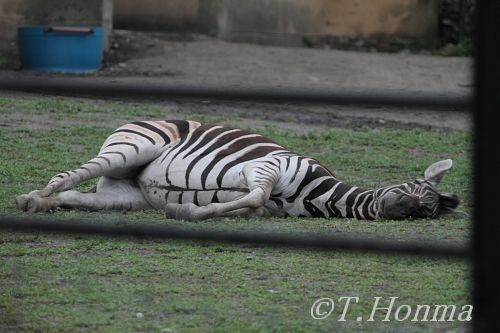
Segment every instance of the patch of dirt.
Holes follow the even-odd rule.
[[[312,89],[371,93],[378,91],[412,94],[427,93],[438,93],[444,96],[471,95],[471,59],[465,58],[402,54],[366,53],[330,50],[279,47],[232,43],[205,36],[138,32],[115,30],[112,48],[106,58],[106,66],[101,72],[89,75],[38,74],[19,72],[3,72],[5,78],[23,76],[41,82],[46,78],[53,77],[82,80],[92,85],[92,80],[108,84],[129,83],[139,86],[144,83],[161,84],[174,84],[214,87],[266,87],[280,89]],[[370,128],[386,127],[409,128],[431,128],[469,130],[471,117],[464,112],[429,110],[335,106],[314,106],[310,105],[217,101],[185,101],[171,100],[167,103],[174,111],[165,114],[169,118],[182,118],[190,114],[208,115],[228,119],[234,116],[245,118],[249,123],[270,124],[303,132],[331,127]],[[131,119],[117,115],[108,115],[105,125],[101,118],[95,120],[97,126],[111,126]],[[42,118],[32,126],[53,126]],[[157,100],[134,100],[140,102],[166,104]],[[93,125],[95,121],[88,118],[80,120],[87,125]],[[135,101],[123,96],[120,100]],[[14,121],[16,115],[8,115]],[[80,121],[71,118],[70,122]],[[55,123],[64,123],[64,119]]]
[[[201,35],[180,35],[164,33],[150,33],[133,31],[115,30],[114,37],[116,48],[110,50],[104,70],[96,75],[101,76],[160,76],[163,72],[167,78],[174,76],[176,80],[200,84],[221,82],[237,85],[270,85],[279,87],[324,88],[347,88],[368,90],[379,89],[392,89],[398,91],[414,91],[468,93],[467,85],[471,84],[471,60],[467,58],[430,56],[426,55],[370,53],[285,47],[266,46],[227,42]]]
[[[246,124],[272,124],[291,129],[297,129],[300,133],[318,129],[339,128],[382,128],[387,127],[405,129],[413,129],[418,128],[429,129],[433,128],[440,129],[468,130],[471,122],[470,115],[465,112],[455,111],[442,112],[426,110],[396,110],[385,108],[376,108],[366,109],[344,106],[316,106],[239,102],[226,103],[214,102],[197,103],[193,102],[177,102],[179,109],[187,113],[196,113],[213,116],[224,117],[232,117],[236,116],[246,119]]]
[[[194,115],[201,116],[210,116],[216,118],[218,123],[235,127],[244,127],[249,128],[270,126],[280,130],[289,131],[299,134],[306,134],[325,131],[331,128],[391,128],[410,129],[421,128],[425,129],[460,130],[469,130],[470,117],[467,113],[455,111],[441,112],[436,112],[425,110],[406,110],[396,112],[389,109],[380,108],[364,109],[341,106],[316,106],[288,104],[241,102],[195,101],[154,102],[144,100],[129,102],[133,104],[158,106],[164,110],[163,119],[188,119]],[[3,114],[4,121],[12,125],[33,130],[43,130],[63,126],[84,125],[114,129],[128,122],[138,120],[133,115],[120,115],[115,112],[98,114],[82,111],[70,117],[61,117],[56,114],[38,114],[34,118],[32,114],[16,111]],[[110,101],[85,98],[75,98],[67,97],[77,101],[104,106]],[[37,95],[22,93],[12,93],[0,92],[0,96],[5,96],[21,98],[29,98]],[[151,117],[143,117],[143,120],[156,119]],[[245,120],[243,124],[241,119]]]
[[[389,90],[395,92],[439,92],[444,94],[467,95],[471,93],[471,59],[402,54],[371,54],[367,53],[264,46],[224,42],[207,36],[136,32],[117,30],[114,36],[118,47],[111,52],[122,57],[109,60],[108,67],[99,76],[121,77],[123,81],[134,80],[131,76],[140,75],[159,83],[160,79],[168,82],[193,83],[210,86],[223,85],[244,86],[249,85],[260,86],[335,89],[356,91]],[[178,108],[184,112],[224,117],[238,116],[253,121],[270,121],[285,124],[299,124],[296,129],[304,131],[304,127],[345,127],[356,128],[363,127],[432,128],[470,130],[471,119],[466,112],[441,112],[433,110],[405,110],[390,108],[367,108],[340,106],[323,107],[304,105],[206,101],[205,103],[195,102],[177,102]]]

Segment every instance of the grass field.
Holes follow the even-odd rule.
[[[380,321],[386,316],[379,311],[374,322],[356,321],[357,316],[369,317],[375,296],[383,297],[386,307],[391,296],[399,296],[398,304],[454,304],[459,306],[470,303],[468,280],[470,271],[466,262],[457,260],[333,252],[329,253],[260,247],[174,241],[112,240],[103,237],[59,236],[44,234],[13,234],[1,232],[0,237],[0,331],[53,332],[207,332],[277,332],[388,331],[423,332],[467,330],[468,324],[460,322],[414,322]],[[0,210],[3,215],[30,216],[15,209],[14,196],[41,188],[55,173],[75,168],[92,157],[113,128],[130,120],[178,118],[218,122],[223,120],[183,112],[182,106],[172,109],[170,105],[132,103],[23,95],[0,98],[0,114],[4,120],[0,125]],[[420,177],[427,166],[442,158],[453,158],[455,167],[444,179],[441,190],[458,193],[464,211],[470,211],[469,170],[469,134],[458,131],[379,129],[311,129],[310,134],[296,133],[275,123],[251,122],[233,117],[228,122],[244,126],[271,137],[292,150],[318,159],[334,170],[340,179],[359,186],[371,187],[406,181]],[[56,219],[76,218],[99,224],[148,223],[182,226],[200,229],[283,231],[311,231],[323,233],[347,233],[400,239],[425,239],[437,242],[470,239],[470,223],[468,219],[452,219],[366,222],[348,219],[216,219],[197,223],[167,220],[162,212],[106,212],[58,211],[44,216]],[[321,296],[336,299],[342,296],[358,296],[361,300],[348,313],[346,322],[337,322],[343,308],[337,305],[332,316],[324,320],[313,320],[310,315],[311,304]],[[90,182],[80,188],[87,189],[94,185]]]

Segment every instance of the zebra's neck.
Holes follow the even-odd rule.
[[[377,218],[377,207],[376,194],[381,189],[373,190],[368,190],[349,185],[339,181],[333,177],[328,177],[305,196],[303,200],[305,210],[313,216],[326,217],[342,217],[363,219],[372,220]]]
[[[332,193],[329,198],[329,200],[325,203],[325,207],[329,207],[329,212],[331,217],[341,217],[363,219],[371,220],[376,219],[377,215],[376,195],[375,194],[377,190],[369,190],[349,185],[338,181],[338,185],[334,185]]]

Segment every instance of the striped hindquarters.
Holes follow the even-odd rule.
[[[123,178],[135,173],[140,167],[147,164],[159,156],[170,146],[178,142],[190,132],[201,125],[197,122],[180,120],[178,121],[139,121],[130,123],[120,127],[111,134],[103,144],[98,155],[79,168],[88,170],[96,168],[101,169],[103,175],[109,176],[115,178]]]
[[[86,180],[102,176],[113,178],[128,178],[136,175],[142,167],[155,159],[172,144],[178,142],[190,132],[201,125],[197,122],[187,121],[141,121],[128,124],[119,128],[108,137],[101,148],[98,155],[74,170],[62,172],[52,178],[44,191],[44,195],[49,195],[53,192],[67,190],[77,184]]]
[[[101,149],[102,151],[108,147],[118,145],[131,145],[137,151],[138,147],[132,143],[136,142],[143,143],[146,145],[152,144],[151,145],[159,147],[163,147],[171,143],[175,143],[185,136],[191,131],[200,126],[201,124],[197,122],[180,120],[165,121],[139,121],[130,123],[120,127],[111,134],[104,143]]]

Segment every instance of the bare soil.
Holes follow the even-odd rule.
[[[393,93],[437,93],[447,96],[470,95],[472,90],[471,77],[472,62],[470,58],[406,54],[365,53],[346,51],[265,46],[224,42],[207,36],[123,31],[117,30],[114,36],[113,46],[106,58],[105,68],[96,74],[77,77],[83,80],[101,80],[108,83],[125,82],[140,84],[146,82],[238,87],[253,86],[263,86],[275,88],[290,88],[323,89],[359,92],[387,91]],[[170,105],[186,113],[192,113],[222,116],[236,115],[251,120],[271,121],[281,123],[294,123],[300,126],[325,127],[389,127],[412,128],[416,127],[467,130],[471,127],[469,115],[461,110],[443,112],[430,109],[418,109],[371,108],[340,106],[317,106],[290,104],[274,104],[245,102],[195,101],[170,101]],[[30,76],[34,73],[4,71],[3,75],[18,76]],[[35,74],[35,80],[41,80],[48,76],[67,76],[62,74],[48,75]]]

